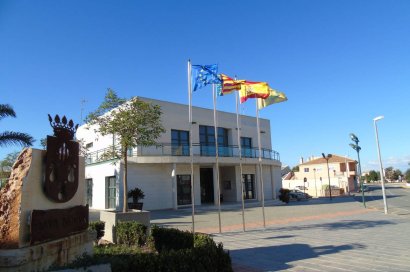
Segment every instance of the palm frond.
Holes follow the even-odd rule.
[[[13,109],[10,105],[6,104],[0,104],[0,119],[4,117],[10,116],[11,117],[16,117],[15,111]]]
[[[35,141],[33,137],[28,134],[24,133],[10,131],[6,131],[2,133],[0,133],[0,146],[5,147],[5,146],[14,145],[19,144],[17,145],[26,146],[31,146],[34,142]]]

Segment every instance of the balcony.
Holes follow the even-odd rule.
[[[174,145],[166,143],[162,143],[155,146],[138,146],[134,149],[128,151],[128,157],[159,156],[175,156],[190,157],[190,149],[189,145]],[[224,157],[239,158],[240,156],[244,158],[259,158],[259,148],[242,148],[240,153],[238,146],[220,146],[218,149],[218,157]],[[115,159],[112,157],[106,157],[107,152],[112,151],[113,147],[107,148],[88,153],[86,154],[85,163],[88,165]],[[216,157],[216,150],[215,146],[204,145],[200,144],[193,144],[192,151],[194,156],[209,157]],[[273,150],[265,149],[261,149],[261,158],[264,159],[280,161],[280,154]],[[114,147],[117,154],[120,149],[119,145]]]

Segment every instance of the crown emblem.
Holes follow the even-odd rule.
[[[57,114],[54,119],[48,114],[49,121],[51,126],[52,127],[54,132],[54,136],[61,138],[65,140],[73,140],[77,129],[79,125],[78,124],[74,126],[74,122],[70,119],[68,122],[66,116],[64,116],[60,119],[59,115]]]

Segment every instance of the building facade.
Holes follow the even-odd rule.
[[[191,193],[191,179],[193,177],[195,205],[218,203],[215,146],[215,136],[213,120],[213,110],[193,106],[192,139],[194,172],[191,178],[190,135],[190,125],[188,121],[188,115],[189,109],[187,105],[139,97],[143,101],[159,105],[162,111],[161,121],[166,131],[158,140],[158,145],[147,147],[138,146],[128,152],[128,189],[140,188],[145,192],[144,209],[148,210],[177,208],[192,204]],[[259,156],[256,118],[241,115],[241,160],[238,143],[238,131],[236,125],[236,114],[217,111],[218,125],[219,181],[221,202],[241,202],[242,195],[247,200],[262,200],[262,187],[259,181]],[[105,136],[97,135],[92,128],[83,125],[77,129],[77,137],[87,148],[85,181],[87,189],[87,201],[92,209],[110,210],[122,209],[122,185],[123,165],[121,161],[100,159],[105,149],[116,145],[116,139],[111,135]],[[261,152],[262,178],[263,182],[264,200],[275,199],[281,186],[281,165],[279,153],[272,151],[270,123],[268,119],[260,119]],[[240,163],[242,163],[242,178],[241,173]],[[243,183],[244,191],[240,191]]]
[[[355,180],[357,162],[349,158],[332,154],[334,155],[328,160],[329,168],[329,173],[326,160],[322,157],[312,158],[306,162],[302,162],[298,166],[300,171],[294,171],[284,175],[282,184],[284,188],[294,189],[298,186],[304,186],[307,192],[308,193],[313,196],[322,196],[326,193],[322,186],[329,186],[329,179],[331,187],[342,189],[344,193],[354,192],[357,188]]]

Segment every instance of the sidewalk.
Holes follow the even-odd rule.
[[[230,251],[235,272],[289,271],[410,271],[410,236],[406,233],[410,226],[410,219],[406,217],[400,217],[396,215],[384,215],[381,211],[363,208],[362,203],[355,201],[353,197],[338,197],[331,200],[327,198],[315,199],[299,202],[294,202],[281,206],[276,206],[274,202],[265,204],[266,229],[263,228],[262,208],[254,204],[245,210],[246,231],[243,233],[241,206],[223,206],[221,214],[222,233],[219,234],[217,208],[204,206],[196,210],[195,219],[196,231],[201,232],[212,233],[215,240],[224,244],[224,248]],[[190,230],[192,217],[190,208],[176,211],[152,211],[152,222],[164,226]]]
[[[215,240],[224,244],[224,249],[229,249],[235,272],[250,271],[381,271],[410,271],[410,236],[406,234],[410,226],[410,220],[392,215],[385,215],[378,211],[362,209],[363,213],[341,213],[332,217],[322,217],[308,218],[290,223],[286,222],[269,227],[265,230],[261,229],[244,232],[233,232],[213,235]]]
[[[331,200],[324,198],[298,202],[292,202],[287,205],[283,205],[275,201],[266,201],[265,206],[266,229],[263,228],[262,208],[255,202],[247,203],[245,211],[246,232],[243,232],[241,204],[224,204],[221,208],[221,221],[222,233],[219,235],[218,209],[214,206],[206,206],[196,207],[195,216],[195,231],[213,234],[215,241],[223,242],[224,248],[230,251],[235,272],[251,271],[255,272],[268,271],[410,271],[410,236],[406,233],[410,228],[410,218],[405,216],[391,215],[384,215],[382,211],[363,207],[362,203],[355,201],[353,197],[336,197]],[[190,208],[175,210],[151,211],[151,223],[186,230],[192,230],[192,213]]]

